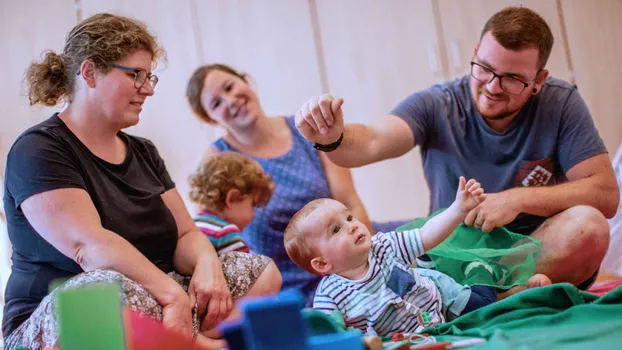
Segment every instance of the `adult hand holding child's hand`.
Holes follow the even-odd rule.
[[[459,205],[459,208],[462,213],[466,214],[470,212],[486,199],[486,194],[484,194],[484,190],[481,186],[481,184],[474,179],[471,179],[467,182],[465,178],[461,176],[459,180],[459,185],[456,196],[456,201]]]
[[[495,193],[491,193],[487,194],[487,200],[480,205],[472,209],[465,218],[464,223],[468,226],[472,226],[480,229],[485,232],[490,232],[495,228],[504,226],[514,221],[520,212],[512,200],[512,190]]]

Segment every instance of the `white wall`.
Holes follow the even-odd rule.
[[[4,48],[0,61],[0,176],[4,173],[7,150],[21,131],[50,116],[57,109],[30,107],[21,87],[24,71],[31,61],[41,58],[41,52],[47,49],[61,50],[66,33],[80,20],[100,11],[129,15],[145,22],[168,51],[168,64],[158,66],[155,73],[161,78],[156,93],[146,104],[139,125],[127,131],[153,140],[167,164],[169,170],[187,204],[187,178],[204,150],[220,132],[198,121],[192,114],[184,98],[186,82],[193,70],[202,63],[225,62],[250,74],[266,112],[272,116],[293,114],[308,97],[326,92],[345,97],[346,121],[372,122],[382,117],[398,102],[412,92],[463,73],[471,50],[487,17],[505,5],[522,3],[514,0],[474,0],[467,3],[460,0],[90,0],[0,0],[0,47]],[[622,102],[615,94],[620,90],[620,42],[622,5],[620,1],[525,0],[526,5],[542,13],[552,27],[556,41],[550,63],[553,73],[563,78],[575,79],[594,114],[595,121],[612,153],[622,140],[622,123],[619,118]],[[356,186],[372,218],[378,220],[403,219],[427,215],[428,189],[422,174],[420,153],[416,149],[401,158],[353,170]]]
[[[66,34],[79,20],[98,12],[105,11],[132,16],[145,22],[156,35],[168,53],[168,64],[159,66],[155,73],[161,78],[155,94],[146,104],[139,125],[127,131],[154,140],[166,162],[170,172],[187,204],[187,180],[203,150],[219,135],[218,131],[200,122],[192,115],[184,97],[185,85],[192,71],[201,64],[209,62],[225,62],[250,74],[265,110],[270,115],[292,115],[308,97],[326,92],[345,97],[346,120],[356,122],[372,122],[382,117],[403,98],[415,91],[464,73],[468,56],[477,40],[481,26],[490,14],[506,5],[523,3],[539,11],[551,24],[556,40],[550,63],[553,73],[564,78],[576,78],[608,147],[616,147],[622,139],[622,123],[618,117],[621,100],[610,97],[619,87],[619,79],[604,73],[606,69],[620,71],[614,63],[622,49],[619,41],[591,40],[590,24],[597,26],[599,32],[621,33],[622,27],[615,19],[622,11],[621,3],[599,2],[594,6],[571,0],[502,0],[474,0],[467,5],[459,0],[182,0],[26,0],[20,1],[0,0],[0,46],[8,48],[1,57],[0,71],[4,82],[0,86],[0,126],[0,174],[3,174],[8,148],[20,132],[51,115],[52,109],[39,107],[31,108],[20,86],[24,71],[32,60],[40,58],[44,49],[61,49]],[[372,218],[382,220],[410,218],[428,214],[428,191],[422,172],[419,151],[415,150],[398,159],[353,170],[356,186]],[[592,55],[597,50],[603,55]]]
[[[24,72],[31,61],[41,57],[41,52],[45,49],[62,50],[65,35],[76,23],[75,6],[73,0],[58,0],[48,1],[26,0],[22,1],[0,0],[0,47],[4,48],[3,53],[0,57],[0,75],[3,81],[0,88],[0,189],[3,189],[4,170],[6,161],[6,154],[14,139],[26,128],[43,120],[60,108],[31,108],[27,98],[21,88],[21,84]],[[0,219],[0,288],[2,295],[10,272],[10,248],[4,220]]]
[[[441,80],[440,59],[436,53],[432,63],[427,55],[436,45],[434,39],[428,43],[429,48],[421,56],[416,46],[406,46],[402,43],[427,40],[424,28],[434,22],[429,2],[394,1],[390,7],[368,0],[361,9],[356,1],[345,2],[334,12],[332,2],[299,0],[182,0],[136,0],[132,1],[110,0],[38,0],[14,1],[2,0],[1,42],[3,47],[11,47],[8,58],[0,67],[0,71],[8,82],[0,86],[0,105],[8,106],[8,112],[0,114],[0,121],[3,126],[0,132],[0,174],[3,173],[7,150],[21,131],[46,118],[56,109],[37,107],[31,109],[20,85],[25,69],[32,60],[39,59],[44,49],[61,49],[66,34],[79,20],[102,11],[131,16],[143,20],[155,34],[168,53],[168,63],[159,65],[155,72],[161,78],[156,93],[145,105],[140,123],[127,132],[150,138],[157,145],[180,192],[189,206],[187,177],[192,172],[201,153],[218,136],[218,131],[198,121],[187,105],[184,95],[187,80],[195,68],[205,62],[225,62],[250,74],[265,111],[270,115],[291,115],[310,96],[330,91],[346,98],[346,112],[350,121],[372,121],[383,116],[400,100],[411,92]],[[418,151],[400,159],[354,171],[355,183],[373,219],[383,220],[409,218],[427,213],[427,188],[423,179]],[[378,25],[379,35],[354,35],[362,28],[373,34],[376,30],[367,24],[376,17],[391,26]],[[379,45],[402,59],[397,67],[378,49]],[[419,19],[406,31],[400,23],[414,16]],[[354,10],[364,10],[366,17],[347,16]],[[411,55],[415,55],[423,67],[412,65]],[[403,68],[409,72],[409,80],[401,79]],[[435,73],[425,73],[431,64],[437,67]],[[398,14],[404,18],[399,23],[391,19]],[[350,18],[343,30],[341,25],[345,18]],[[373,69],[380,63],[384,64],[381,69]],[[385,40],[391,36],[396,36],[395,40]],[[389,171],[397,167],[403,171]]]

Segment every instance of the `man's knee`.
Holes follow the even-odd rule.
[[[609,225],[605,217],[600,211],[593,207],[589,206],[576,206],[569,209],[564,212],[566,218],[571,229],[574,229],[575,234],[572,239],[576,250],[582,251],[586,253],[585,260],[591,261],[599,266],[609,246],[610,232]]]
[[[582,283],[597,271],[606,253],[609,243],[609,225],[603,214],[595,208],[588,206],[574,206],[546,220],[544,224],[531,235],[541,240],[543,247],[542,254],[538,262],[538,272],[545,274],[555,283],[560,282],[568,282],[578,285]]]
[[[578,234],[583,237],[581,239],[606,250],[609,244],[610,230],[608,222],[603,214],[596,208],[589,206],[576,206],[567,210],[569,216],[577,226]]]

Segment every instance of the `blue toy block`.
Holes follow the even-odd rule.
[[[250,300],[242,304],[241,307],[244,313],[244,320],[251,326],[245,328],[245,334],[247,349],[252,350],[271,350],[304,349],[307,332],[306,326],[300,314],[303,303],[301,295],[295,296],[288,293],[280,297]]]
[[[245,317],[240,320],[223,324],[220,328],[231,350],[321,350],[363,350],[364,346],[361,339],[362,335],[360,331],[340,331],[328,315],[323,316],[313,313],[303,316],[302,312],[303,302],[301,294],[295,291],[285,291],[276,296],[247,299],[239,305]],[[316,329],[319,325],[320,329]]]
[[[229,350],[245,350],[247,349],[245,341],[244,332],[243,322],[239,321],[237,322],[225,322],[219,327],[224,337],[227,341]]]

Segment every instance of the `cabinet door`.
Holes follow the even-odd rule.
[[[567,80],[572,79],[565,53],[565,43],[563,38],[557,6],[555,0],[472,0],[468,1],[454,0],[438,0],[440,17],[443,30],[444,42],[448,58],[449,77],[453,78],[470,73],[470,62],[474,52],[474,47],[479,42],[481,31],[489,18],[498,11],[508,6],[519,5],[532,9],[544,18],[552,31],[555,41],[547,66],[552,76]]]
[[[114,0],[103,1],[95,0],[81,0],[81,14],[84,19],[97,13],[105,12],[132,17],[142,21],[157,38],[160,44],[167,51],[167,62],[160,61],[152,72],[160,78],[152,97],[148,98],[144,105],[138,125],[128,129],[128,133],[148,138],[153,141],[166,164],[169,172],[183,198],[187,199],[189,194],[188,175],[194,171],[202,153],[214,138],[212,128],[208,128],[192,114],[185,97],[186,84],[192,73],[199,64],[199,53],[196,46],[193,24],[191,2],[187,0],[172,1],[166,0],[136,0],[132,1]]]
[[[253,86],[258,94],[264,110],[269,116],[280,115],[293,115],[303,103],[313,94],[321,92],[321,86],[309,4],[308,0],[218,0],[204,1],[196,0],[196,14],[203,63],[224,63],[236,69],[249,74]]]
[[[622,25],[619,20],[622,16],[622,1],[584,1],[562,0],[562,6],[568,34],[568,43],[576,77],[576,83],[591,112],[601,136],[605,142],[612,158],[622,141],[622,100],[619,95],[622,88],[622,66],[619,61],[622,56]]]
[[[7,153],[10,147],[19,134],[29,127],[49,117],[61,108],[30,107],[27,92],[22,84],[25,71],[33,61],[40,61],[44,56],[43,51],[52,50],[60,54],[64,44],[65,36],[76,23],[76,13],[74,0],[58,0],[53,2],[33,0],[24,1],[2,1],[2,11],[0,11],[0,47],[5,48],[0,66],[0,75],[3,81],[0,85],[0,105],[2,109],[0,116],[0,175],[4,174]]]
[[[332,95],[345,98],[344,110],[346,123],[374,123],[386,116],[395,105],[412,93],[441,81],[443,77],[438,53],[432,1],[316,0],[317,11],[322,50],[324,54],[328,89]],[[358,191],[372,219],[377,220],[401,218],[405,219],[426,215],[429,209],[429,193],[423,174],[419,148],[399,158],[352,170]]]

